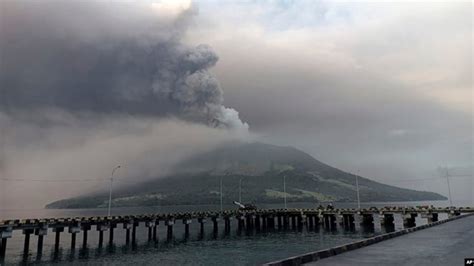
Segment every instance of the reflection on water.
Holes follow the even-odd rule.
[[[265,231],[239,231],[236,220],[232,218],[231,231],[225,232],[223,220],[220,222],[217,234],[213,233],[212,222],[205,223],[204,233],[200,231],[199,223],[195,221],[190,225],[189,235],[185,235],[184,225],[177,222],[173,228],[174,234],[172,239],[167,240],[166,233],[166,228],[162,223],[158,227],[158,241],[148,241],[148,231],[142,223],[137,229],[137,244],[133,246],[125,245],[125,230],[118,226],[114,231],[114,244],[98,248],[99,235],[94,227],[89,231],[87,244],[86,248],[82,248],[83,234],[77,234],[78,249],[70,250],[71,236],[66,232],[61,234],[61,245],[56,253],[54,249],[54,233],[50,230],[44,240],[44,249],[43,256],[37,256],[36,247],[37,237],[32,235],[28,257],[23,258],[23,249],[24,237],[20,231],[15,231],[12,239],[9,239],[7,249],[7,263],[17,264],[23,261],[34,264],[95,265],[99,264],[116,265],[128,265],[132,264],[149,265],[161,264],[168,265],[253,265],[330,247],[404,228],[400,215],[395,215],[394,225],[390,227],[382,227],[376,217],[373,227],[361,226],[356,218],[355,226],[345,227],[339,225],[335,228],[327,229],[321,226],[305,226],[301,228],[291,228],[287,230],[272,229]],[[50,210],[6,211],[2,214],[7,218],[71,217],[104,215],[104,209],[89,209],[85,210]],[[217,210],[220,206],[209,205],[205,206],[179,206],[157,207],[115,208],[113,215],[178,212],[204,210]],[[431,205],[440,206],[445,202],[413,202],[411,203],[370,203],[365,206],[376,206],[395,205],[402,206]],[[316,206],[310,203],[289,204],[289,207],[307,208]],[[335,203],[335,207],[355,207],[352,203],[339,204]],[[281,208],[280,204],[259,206],[265,208]],[[416,221],[417,225],[426,223],[426,219],[418,217]],[[106,234],[104,244],[108,242],[108,234]],[[226,206],[230,209],[235,206]],[[441,215],[440,219],[446,218]]]

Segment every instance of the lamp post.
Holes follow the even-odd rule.
[[[223,193],[222,195],[223,191],[222,176],[221,174],[220,181],[220,194],[219,192],[220,196],[220,210],[222,213],[223,209]]]
[[[360,198],[359,185],[358,178],[359,172],[358,170],[356,177],[356,185],[357,197],[358,209],[361,209],[360,202]]]
[[[449,177],[450,177],[449,168],[447,167],[445,168],[446,172],[445,170],[445,176],[447,181],[448,191],[450,206],[451,207],[453,206],[452,201],[451,190],[450,186],[450,182]]]
[[[283,176],[283,181],[284,197],[284,208],[287,209],[287,203],[286,188],[286,175]]]
[[[109,195],[108,210],[108,216],[110,216],[111,212],[111,204],[112,196],[113,180],[113,176],[116,170],[122,167],[119,165],[117,165],[117,166],[113,168],[110,179]]]
[[[242,184],[242,178],[240,178],[239,181],[239,203],[242,203],[242,199],[241,195],[242,197],[242,192],[241,188]]]

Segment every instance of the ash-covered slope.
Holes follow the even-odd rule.
[[[330,201],[356,201],[355,176],[320,162],[309,155],[295,148],[278,146],[260,143],[229,143],[217,149],[188,159],[176,166],[176,174],[121,189],[114,193],[113,206],[169,205],[188,204],[211,204],[219,202],[219,185],[221,176],[223,180],[223,187],[224,203],[230,203],[238,198],[238,191],[239,181],[242,180],[242,198],[244,202],[264,203],[281,202],[284,196],[283,189],[283,177],[286,177],[287,201],[325,202]],[[386,185],[360,177],[359,182],[361,201],[403,201],[442,200],[447,198],[436,193],[411,190]],[[57,201],[47,205],[46,208],[79,208],[106,207],[108,193],[104,192],[91,195]]]

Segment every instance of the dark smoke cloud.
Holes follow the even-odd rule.
[[[27,2],[2,1],[0,28],[0,40],[2,67],[0,74],[1,103],[0,110],[11,115],[21,111],[41,110],[45,108],[57,108],[75,113],[90,112],[101,114],[117,114],[124,113],[136,116],[167,117],[177,117],[185,120],[196,121],[219,127],[247,130],[248,125],[240,120],[236,111],[223,106],[223,93],[216,78],[208,70],[218,62],[218,57],[209,45],[187,46],[181,40],[196,10],[193,5],[175,14],[168,14],[152,7],[151,3],[59,2],[55,1]]]
[[[248,137],[248,125],[240,120],[236,110],[223,106],[223,92],[210,70],[219,59],[209,45],[189,45],[182,41],[197,11],[194,6],[174,9],[145,1],[131,3],[96,1],[0,1],[0,218],[3,209],[42,207],[50,201],[107,188],[101,180],[108,177],[112,168],[119,164],[123,166],[118,176],[128,181],[118,186],[166,175],[175,163],[189,156],[212,149],[221,143]],[[98,179],[98,183],[87,181],[70,183],[71,179]]]

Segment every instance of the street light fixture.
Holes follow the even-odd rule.
[[[109,195],[108,210],[108,215],[106,216],[110,217],[111,211],[111,204],[112,196],[113,180],[113,176],[116,170],[122,167],[119,165],[118,165],[114,168],[113,168],[110,179]]]

